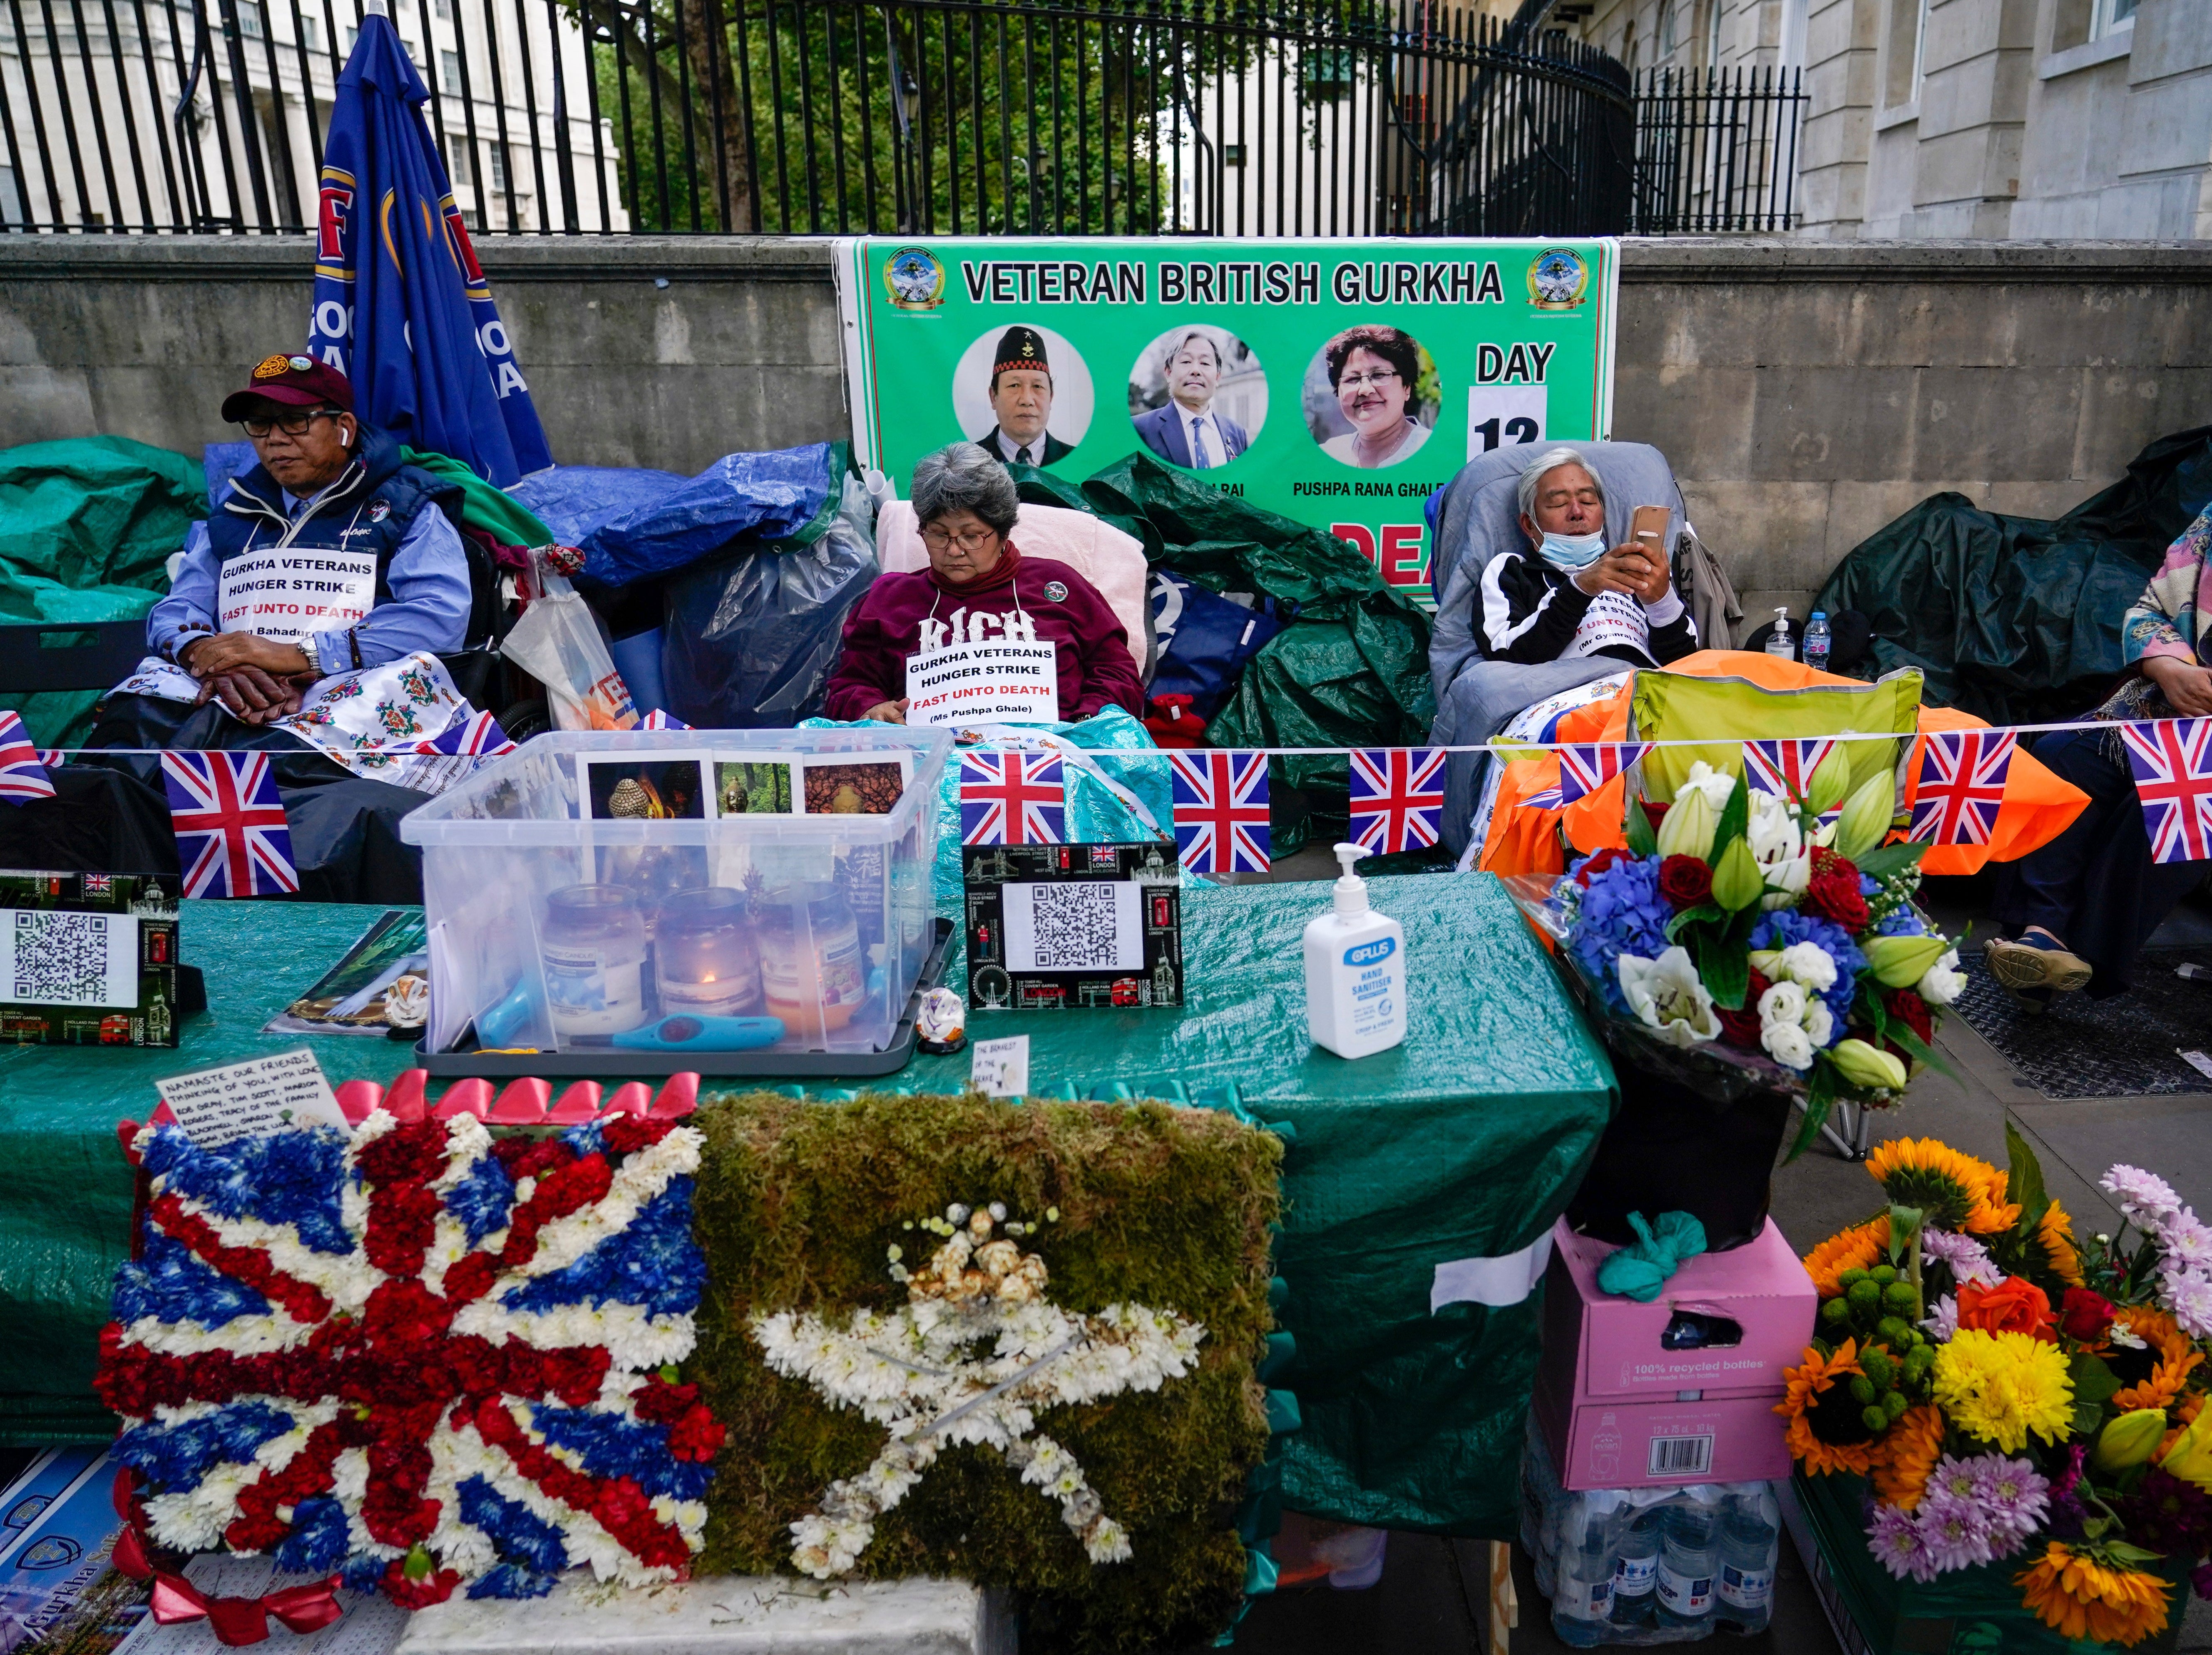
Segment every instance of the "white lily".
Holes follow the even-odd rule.
[[[1687,779],[1678,787],[1675,797],[1678,803],[1684,794],[1693,791],[1703,793],[1717,817],[1725,808],[1737,784],[1735,777],[1725,771],[1716,770],[1704,761],[1693,761]]]
[[[1679,945],[1667,949],[1656,961],[1625,954],[1618,958],[1618,972],[1625,997],[1640,1021],[1669,1043],[1682,1047],[1717,1039],[1722,1031],[1711,995],[1700,979],[1687,949]]]

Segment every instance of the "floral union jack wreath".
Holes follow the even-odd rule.
[[[340,1584],[416,1609],[448,1598],[542,1596],[562,1568],[587,1564],[599,1580],[640,1585],[684,1578],[702,1543],[707,1491],[724,1434],[673,1366],[690,1354],[706,1266],[690,1230],[701,1134],[670,1120],[612,1116],[553,1136],[494,1137],[473,1115],[403,1124],[380,1109],[348,1136],[329,1128],[284,1131],[202,1148],[175,1126],[148,1125],[127,1138],[147,1179],[136,1256],[119,1270],[95,1387],[126,1424],[114,1450],[126,1530],[118,1561],[154,1576],[159,1618],[212,1617],[224,1642],[252,1642],[265,1622],[254,1603],[242,1632],[180,1579],[147,1564],[146,1550],[271,1553],[281,1571],[326,1575],[325,1584],[262,1601],[295,1630],[336,1617],[329,1593]]]

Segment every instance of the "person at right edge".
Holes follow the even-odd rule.
[[[2005,935],[1987,945],[1984,959],[1993,978],[2031,1009],[2040,1009],[2057,993],[2085,990],[2093,1000],[2121,993],[2130,986],[2135,960],[2153,931],[2212,869],[2206,860],[2155,861],[2125,745],[2116,728],[2046,733],[2033,747],[2035,759],[2089,796],[2088,805],[2063,834],[2029,855],[2000,867],[1994,915]],[[2121,627],[2128,676],[2089,719],[2113,725],[2212,715],[2212,512],[2209,507],[2177,539]]]
[[[1604,656],[1645,668],[1667,664],[1698,649],[1695,626],[1680,596],[1673,590],[1668,564],[1630,543],[1607,549],[1608,506],[1602,485],[1573,448],[1559,446],[1532,457],[1518,482],[1519,526],[1530,544],[1497,554],[1485,568],[1476,597],[1475,630],[1489,658],[1530,664],[1574,657]],[[1620,528],[1626,538],[1629,512],[1622,511]]]

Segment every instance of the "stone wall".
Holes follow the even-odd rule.
[[[1672,458],[1701,535],[1723,552],[1747,606],[1802,602],[1856,541],[1931,492],[1954,488],[1998,511],[2051,516],[2104,485],[2154,436],[2212,421],[2212,244],[1825,242],[1778,239],[1632,241],[1625,249],[1614,434],[1657,443]],[[567,462],[697,470],[720,453],[842,436],[847,430],[827,246],[821,241],[493,237],[482,253],[556,452]],[[307,246],[260,239],[0,238],[0,445],[108,431],[186,452],[230,435],[216,410],[249,363],[304,338]]]

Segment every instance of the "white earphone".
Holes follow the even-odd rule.
[[[341,427],[340,435],[342,446],[349,447],[349,433]]]

